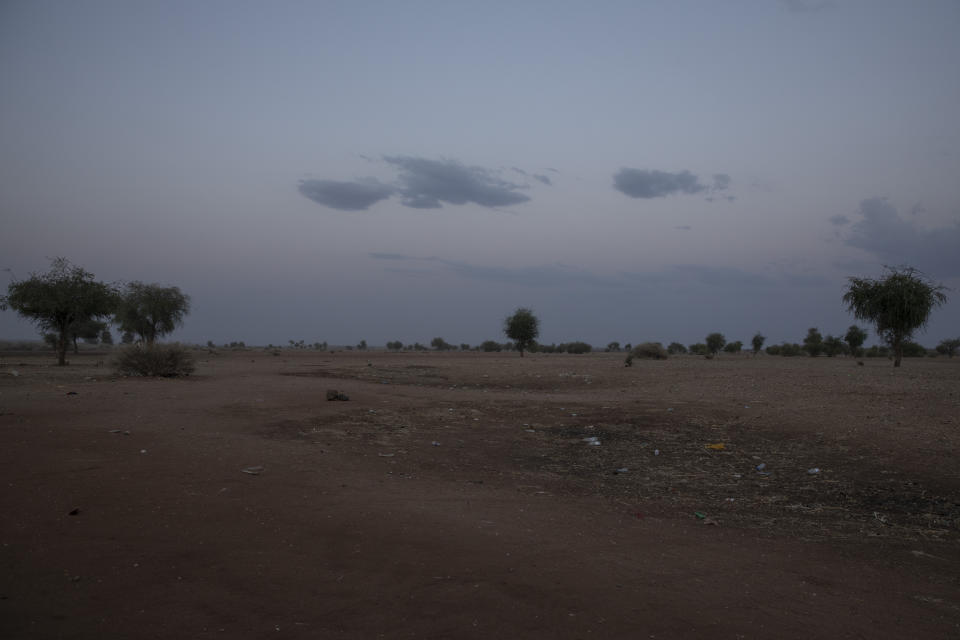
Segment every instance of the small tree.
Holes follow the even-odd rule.
[[[766,337],[759,332],[757,332],[753,337],[751,342],[752,346],[753,355],[755,356],[759,354],[763,348]]]
[[[933,310],[946,302],[945,287],[933,284],[917,270],[910,267],[885,267],[888,273],[884,278],[876,279],[850,277],[849,286],[842,299],[856,318],[874,322],[877,334],[894,350],[894,368],[901,365],[904,343],[912,338],[914,331],[925,327]]]
[[[823,340],[823,350],[828,357],[833,357],[844,352],[846,346],[841,338],[828,334]]]
[[[93,319],[89,319],[73,323],[69,331],[74,353],[79,353],[78,344],[78,340],[82,340],[87,344],[96,344],[102,332],[107,328],[107,324]]]
[[[452,344],[447,343],[442,337],[435,337],[431,342],[431,347],[439,351],[446,351],[454,348]]]
[[[506,336],[515,342],[516,349],[519,350],[522,358],[524,350],[539,336],[539,320],[530,309],[524,308],[518,308],[513,314],[505,319],[503,330]]]
[[[673,342],[668,345],[667,350],[668,354],[674,355],[677,354],[687,354],[687,347],[680,343],[676,342]]]
[[[708,346],[704,343],[696,343],[689,345],[689,352],[694,355],[706,355],[710,354]]]
[[[817,357],[823,350],[823,337],[817,328],[813,327],[808,329],[808,333],[803,342],[803,350],[807,352],[812,357]]]
[[[175,328],[181,325],[190,308],[190,298],[177,287],[163,287],[157,284],[147,284],[135,281],[128,284],[120,299],[115,319],[122,331],[137,334],[147,346],[152,346],[157,338],[173,332]]]
[[[403,348],[403,344],[400,340],[388,342],[385,344],[387,348],[392,351],[399,351]]]
[[[367,344],[366,340],[362,340],[356,345],[356,349],[360,351],[363,351],[367,350]]]
[[[502,350],[501,344],[495,341],[491,340],[487,340],[482,342],[480,346],[480,350],[484,352],[498,352]]]
[[[960,350],[960,338],[954,339],[945,339],[938,344],[936,348],[937,352],[943,355],[946,355],[951,358],[955,356],[959,348]]]
[[[44,274],[32,274],[27,280],[13,281],[8,287],[8,295],[0,297],[0,309],[11,308],[21,316],[30,319],[43,331],[55,333],[58,365],[66,366],[66,350],[71,338],[71,328],[83,322],[111,315],[116,307],[117,297],[113,287],[95,280],[92,274],[62,258],[52,260],[51,270]]]
[[[717,332],[709,334],[706,338],[706,343],[707,349],[710,354],[715,355],[723,348],[726,343],[726,340],[723,334]]]
[[[620,352],[620,343],[615,341],[608,343],[606,348],[606,352]]]
[[[743,345],[742,341],[736,341],[725,344],[723,351],[729,353],[733,354],[740,353]]]
[[[844,340],[848,345],[851,355],[855,356],[859,356],[861,352],[861,348],[868,335],[866,331],[857,325],[851,325],[845,335]]]

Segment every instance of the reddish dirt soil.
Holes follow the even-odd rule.
[[[67,368],[53,367],[49,356],[5,354],[0,357],[0,459],[4,484],[0,499],[0,638],[944,638],[960,636],[960,364],[944,358],[906,361],[898,371],[885,360],[725,356],[711,361],[688,356],[624,367],[621,354],[541,355],[454,353],[265,352],[198,353],[198,371],[188,379],[115,378],[98,354],[82,354]],[[327,389],[343,390],[349,401],[326,401]]]

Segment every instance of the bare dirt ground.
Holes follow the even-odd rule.
[[[0,354],[0,563],[0,638],[949,638],[960,633],[960,361],[908,359],[898,371],[886,360],[724,357],[711,361],[690,357],[622,366],[622,354],[538,355],[459,353],[281,352],[249,351],[200,355],[197,374],[182,380],[115,378],[96,354],[83,354],[64,370],[51,366],[51,356]],[[325,391],[336,388],[349,394],[349,401],[326,401]]]

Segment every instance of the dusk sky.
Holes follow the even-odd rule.
[[[746,343],[758,329],[772,342],[800,342],[809,326],[840,335],[854,322],[841,302],[848,276],[878,276],[884,265],[912,265],[953,290],[918,341],[930,347],[960,331],[960,1],[803,0],[611,2],[394,2],[84,1],[4,0],[0,5],[0,270],[1,284],[49,269],[49,258],[63,256],[109,283],[137,280],[178,286],[192,297],[193,310],[171,340],[286,344],[289,339],[342,344],[429,341],[438,335],[453,343],[504,340],[501,320],[519,306],[531,307],[541,319],[541,342],[698,342],[714,330]],[[36,339],[36,328],[10,311],[0,313],[0,337]]]

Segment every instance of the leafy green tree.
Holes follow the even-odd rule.
[[[933,310],[946,302],[945,287],[934,284],[913,267],[885,267],[888,273],[880,279],[861,278],[851,277],[843,300],[857,319],[873,322],[878,336],[892,348],[894,353],[894,367],[900,367],[903,355],[903,344],[912,338],[914,331],[925,328]]]
[[[940,342],[936,348],[937,352],[943,355],[946,355],[951,358],[955,356],[960,346],[960,338],[956,338],[954,339],[945,339]]]
[[[591,345],[582,341],[575,341],[575,342],[560,344],[562,351],[571,354],[580,354],[589,353],[593,350]]]
[[[403,343],[399,340],[386,343],[386,347],[390,350],[395,351],[400,351],[403,347]]]
[[[725,335],[716,332],[709,334],[706,338],[706,346],[709,354],[716,355],[723,348],[726,343]]]
[[[673,342],[668,345],[667,350],[668,354],[672,355],[681,354],[686,354],[688,350],[687,347],[680,343],[676,342]]]
[[[6,296],[0,297],[0,309],[11,308],[21,316],[31,320],[43,331],[55,333],[58,365],[66,366],[66,350],[71,338],[70,329],[79,323],[111,315],[117,307],[117,294],[112,286],[94,280],[93,274],[71,263],[63,257],[52,260],[51,270],[43,274],[32,274],[28,279],[10,282]]]
[[[868,335],[866,331],[857,325],[851,325],[845,335],[844,340],[848,346],[851,354],[856,357],[860,355],[862,346]]]
[[[82,340],[88,344],[96,344],[103,330],[107,329],[107,324],[93,319],[89,319],[82,321],[73,323],[70,328],[69,332],[73,347],[74,353],[79,353],[78,344],[78,340]]]
[[[620,352],[620,343],[615,341],[608,343],[606,348],[606,352]]]
[[[146,284],[135,280],[127,285],[121,296],[114,321],[119,325],[122,331],[138,335],[147,346],[152,346],[157,338],[169,334],[181,325],[190,308],[190,298],[177,287],[164,287],[157,284]]]
[[[763,349],[763,345],[766,339],[759,331],[753,337],[751,342],[752,346],[752,350],[755,357]]]
[[[823,352],[829,357],[833,357],[844,352],[846,346],[841,338],[828,334],[823,340]]]
[[[366,340],[361,340],[356,347],[357,350],[364,351],[368,349]]]
[[[530,309],[524,308],[518,308],[513,314],[505,319],[503,330],[506,336],[515,342],[516,349],[520,351],[521,357],[523,357],[523,352],[539,335],[539,320]]]
[[[817,328],[813,327],[808,329],[808,333],[803,342],[803,350],[807,352],[812,357],[816,357],[823,352],[823,339],[822,335]]]
[[[463,351],[467,351],[471,350],[471,346],[467,343],[461,343],[460,346],[460,350]]]

